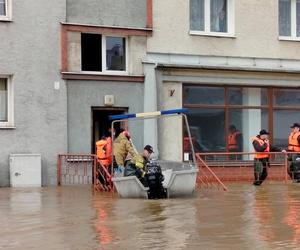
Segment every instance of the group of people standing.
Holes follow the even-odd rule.
[[[269,141],[269,132],[264,129],[261,130],[257,136],[251,138],[253,147],[256,153],[254,156],[254,185],[261,185],[266,178],[268,174],[267,168],[270,167],[270,157],[269,152],[290,152],[288,159],[288,173],[293,180],[300,182],[300,123],[294,123],[291,127],[292,130],[288,138],[288,148],[284,149],[277,147],[271,145]],[[228,152],[242,152],[242,136],[241,132],[236,129],[234,125],[229,126],[228,145]],[[231,155],[231,159],[241,159],[241,155]],[[294,153],[299,151],[299,154]]]

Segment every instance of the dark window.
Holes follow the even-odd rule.
[[[225,91],[223,87],[215,87],[189,86],[185,86],[184,89],[184,100],[185,104],[193,104],[220,105],[224,105],[225,103]]]
[[[6,16],[6,0],[0,0],[0,15]]]
[[[288,89],[290,90],[284,89],[278,89],[274,90],[274,106],[299,106],[300,104],[300,90],[294,89]]]
[[[190,109],[188,114],[189,124],[191,132],[192,137],[195,144],[194,146],[196,152],[208,152],[225,151],[226,147],[225,138],[225,109],[215,109],[197,108],[195,109]]]
[[[2,122],[7,121],[8,117],[7,118],[8,101],[7,83],[7,79],[3,78],[0,78],[0,121]]]
[[[92,34],[82,33],[81,36],[81,61],[82,65],[81,66],[83,71],[102,71],[102,36],[98,34]]]

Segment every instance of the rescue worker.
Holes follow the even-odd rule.
[[[99,161],[103,166],[107,167],[111,165],[112,161],[112,140],[110,136],[102,136],[101,140],[97,141],[96,144],[96,153]]]
[[[134,157],[133,157],[131,161],[126,164],[124,176],[131,176],[135,175],[140,180],[143,185],[145,185],[144,177],[145,173],[145,167],[149,161],[150,157],[153,152],[153,147],[149,145],[145,145],[144,149],[142,154],[138,154]]]
[[[294,123],[291,127],[292,130],[289,136],[288,141],[288,151],[291,152],[300,152],[300,124],[298,123]],[[289,158],[289,164],[288,173],[292,179],[293,179],[298,182],[300,182],[300,167],[299,154],[291,154],[291,156]]]
[[[230,152],[242,152],[243,150],[243,138],[242,134],[234,125],[230,125],[229,129],[228,140],[227,138],[228,150]],[[240,160],[242,155],[230,155],[229,158],[231,160]]]
[[[269,162],[269,152],[276,152],[280,151],[283,152],[287,152],[284,150],[282,150],[276,147],[271,146],[269,142],[269,134],[265,129],[261,130],[257,136],[252,138],[252,143],[255,150],[255,152],[265,152],[262,154],[256,154],[254,157],[254,177],[255,179],[253,183],[255,185],[261,185],[262,183],[266,178],[268,174],[267,167],[270,167]]]
[[[110,190],[109,181],[109,176],[107,175],[107,171],[110,173],[111,172],[112,156],[112,140],[110,136],[106,135],[101,137],[101,140],[100,140],[96,142],[96,148],[97,160],[100,165],[97,165],[97,177],[100,183],[103,190],[108,191]],[[103,169],[103,167],[107,169],[108,170]]]
[[[130,135],[128,131],[126,130],[122,130],[118,136],[114,141],[113,143],[114,163],[116,166],[115,172],[116,172],[118,176],[123,176],[125,164],[125,161],[129,153],[132,157],[136,157],[137,153],[132,144],[130,141]]]

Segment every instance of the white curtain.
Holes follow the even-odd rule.
[[[0,79],[0,121],[7,121],[7,84],[5,79]]]
[[[282,36],[291,36],[291,0],[279,0],[279,35]],[[298,16],[298,14],[296,15]],[[298,17],[296,18],[298,19]]]
[[[190,3],[190,30],[199,31],[204,31],[204,0],[191,0]]]
[[[227,0],[211,0],[211,6],[210,4],[211,11],[210,15],[211,25],[211,31],[214,32],[227,32]]]
[[[0,0],[0,15],[6,15],[5,0]]]

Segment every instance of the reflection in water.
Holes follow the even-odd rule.
[[[292,243],[300,247],[299,245],[300,241],[300,204],[298,192],[295,192],[295,190],[291,190],[288,194],[287,200],[288,206],[286,217],[285,216],[284,222],[291,228],[292,232]]]
[[[285,185],[268,183],[260,187],[255,187],[249,184],[241,185],[232,185],[228,193],[210,190],[202,190],[194,197],[186,199],[154,200],[128,199],[120,199],[108,193],[101,193],[93,194],[90,188],[84,187],[72,187],[25,189],[12,189],[4,188],[0,189],[0,249],[103,249],[107,250],[124,249],[228,249],[300,249],[300,186],[293,184]]]

